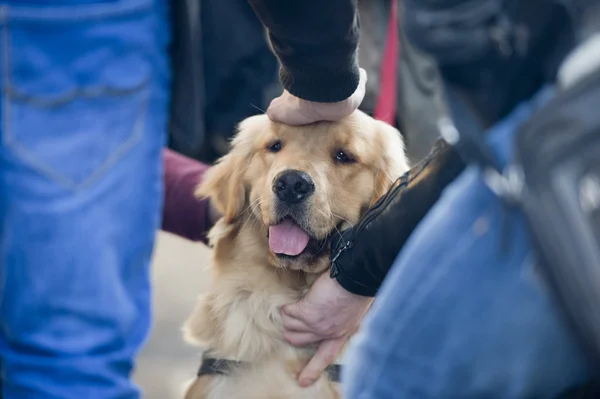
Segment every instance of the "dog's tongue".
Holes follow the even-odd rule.
[[[293,221],[289,219],[285,219],[282,223],[275,225],[269,227],[269,244],[271,251],[277,254],[283,254],[291,256],[295,256],[300,254],[305,249],[308,244],[309,238],[308,234],[304,231]]]

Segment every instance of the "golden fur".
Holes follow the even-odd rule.
[[[274,179],[282,171],[292,169],[306,172],[314,180],[315,192],[307,201],[303,224],[317,240],[323,240],[333,232],[356,223],[364,211],[385,192],[398,177],[408,170],[402,139],[397,129],[357,111],[340,122],[321,122],[304,126],[290,126],[270,121],[266,115],[254,116],[241,122],[230,152],[208,171],[197,192],[198,197],[209,198],[223,216],[210,231],[209,240],[214,247],[211,264],[212,282],[210,291],[201,297],[184,327],[185,336],[188,342],[210,349],[212,356],[250,362],[252,367],[240,369],[228,376],[204,376],[194,381],[185,395],[189,399],[331,399],[339,397],[337,384],[330,383],[325,376],[308,388],[301,388],[296,381],[297,375],[315,352],[315,347],[295,348],[284,340],[279,308],[302,297],[319,274],[329,267],[329,247],[313,256],[300,256],[296,258],[279,258],[270,251],[267,236],[269,226],[277,222],[276,204],[277,198],[272,189]],[[338,160],[341,151],[353,161],[344,163]]]

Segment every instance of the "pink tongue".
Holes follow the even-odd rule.
[[[301,229],[296,223],[289,219],[285,219],[283,222],[277,225],[270,226],[269,231],[269,245],[271,250],[277,254],[283,254],[291,256],[299,255],[307,246],[309,239],[308,234]]]

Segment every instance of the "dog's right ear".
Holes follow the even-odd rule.
[[[246,192],[243,177],[248,157],[243,148],[236,146],[235,139],[233,145],[229,153],[218,160],[215,165],[205,172],[203,179],[197,188],[195,194],[199,198],[208,198],[223,217],[226,224],[231,224],[243,211],[244,205],[246,201]]]
[[[409,166],[405,154],[405,145],[401,135],[397,129],[382,121],[376,121],[377,131],[376,141],[377,151],[380,155],[380,164],[375,181],[374,194],[370,206],[373,206],[379,198],[387,193],[396,180],[409,170]]]

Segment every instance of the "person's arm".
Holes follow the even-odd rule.
[[[363,223],[357,223],[356,227],[346,230],[332,242],[331,257],[332,261],[331,274],[344,289],[356,295],[374,297],[398,254],[415,228],[439,198],[444,188],[462,172],[465,166],[459,155],[443,140],[439,139],[428,156],[409,170],[362,218]]]
[[[356,0],[248,0],[258,17],[267,29],[272,47],[281,64],[280,77],[283,88],[293,95],[308,101],[324,103],[339,102],[349,98],[357,89],[360,79],[357,55],[357,49],[359,37],[359,21]]]
[[[358,108],[364,97],[367,77],[365,70],[358,67],[357,49],[359,40],[359,18],[356,0],[248,0],[258,17],[267,29],[272,48],[280,63],[280,81],[284,89],[282,94],[271,102],[266,112],[270,119],[292,125],[302,125],[324,120],[337,121],[349,115]]]
[[[206,242],[206,234],[219,216],[210,205],[209,200],[199,200],[194,195],[195,190],[209,166],[165,148],[164,153],[164,175],[165,191],[162,230],[175,234],[188,240]]]

